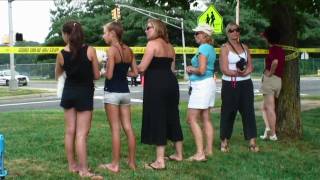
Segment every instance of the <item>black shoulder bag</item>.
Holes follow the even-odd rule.
[[[229,40],[228,42],[232,48],[236,53],[239,57],[241,59],[236,63],[236,67],[242,71],[246,68],[247,64],[246,60],[242,57],[241,57],[234,47]],[[242,45],[242,43],[240,43],[241,46],[246,55],[247,56],[246,52]]]

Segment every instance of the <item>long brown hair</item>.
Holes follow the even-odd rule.
[[[80,23],[76,21],[69,21],[65,23],[62,28],[62,32],[68,35],[69,38],[68,38],[71,54],[72,52],[72,59],[74,59],[78,57],[80,49],[82,48],[83,43],[84,39],[84,35],[82,27]]]
[[[165,23],[164,24],[161,20],[157,19],[148,19],[148,23],[152,24],[152,25],[154,29],[156,34],[153,38],[153,39],[160,38],[161,38],[168,43],[169,43],[169,40],[167,30]]]

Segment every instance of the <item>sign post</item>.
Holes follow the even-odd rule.
[[[9,89],[12,91],[17,90],[18,86],[18,83],[16,79],[15,78],[15,71],[14,54],[12,53],[10,53],[10,64],[11,78],[9,82]],[[12,2],[15,0],[8,0],[8,7],[9,25],[9,46],[12,47],[13,47],[14,43],[13,42],[13,31],[12,14]]]
[[[198,25],[205,24],[207,24],[211,26],[215,34],[221,34],[223,29],[223,19],[222,17],[216,9],[212,3],[207,9],[207,10],[202,13],[198,18]]]

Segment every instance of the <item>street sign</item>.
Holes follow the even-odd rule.
[[[205,24],[207,24],[211,26],[214,31],[215,34],[221,34],[223,29],[223,19],[222,17],[216,9],[212,3],[207,9],[207,10],[202,13],[198,18],[198,25]]]

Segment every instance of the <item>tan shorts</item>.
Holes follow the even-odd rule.
[[[282,84],[281,80],[282,79],[275,75],[273,75],[270,77],[263,75],[261,88],[260,91],[263,95],[273,95],[277,98],[278,98],[280,93]]]

